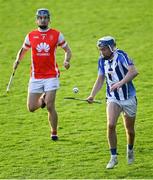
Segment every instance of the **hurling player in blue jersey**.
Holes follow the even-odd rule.
[[[103,84],[106,79],[106,88],[107,110],[107,134],[108,142],[111,154],[111,158],[106,167],[107,169],[111,169],[118,163],[117,156],[117,140],[116,127],[117,121],[122,111],[123,114],[124,122],[127,136],[127,160],[128,164],[133,163],[134,159],[134,150],[133,150],[135,134],[134,126],[135,122],[137,107],[136,92],[134,87],[132,81],[138,74],[138,73],[132,61],[125,52],[116,48],[116,43],[114,38],[110,36],[106,36],[98,40],[97,45],[100,52],[100,55],[98,63],[98,76],[93,87],[89,97],[87,99],[88,103],[92,103],[96,95],[103,85]]]

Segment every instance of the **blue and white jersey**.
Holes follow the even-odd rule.
[[[109,60],[105,60],[101,57],[99,58],[98,65],[98,74],[104,75],[106,79],[106,86],[107,84],[106,93],[106,97],[109,99],[125,100],[130,98],[131,97],[136,96],[136,92],[134,87],[132,81],[129,82],[125,84],[120,88],[111,92],[110,93],[110,89],[111,85],[117,82],[118,82],[124,78],[128,71],[128,66],[133,65],[134,65],[133,62],[132,62],[124,51],[118,49],[114,52],[114,56],[113,59]]]

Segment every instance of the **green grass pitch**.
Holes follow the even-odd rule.
[[[0,0],[0,27],[1,31],[0,38],[0,179],[97,179],[116,179],[114,178],[138,179],[153,178],[153,110],[153,49],[153,0],[147,0],[69,0],[52,0],[48,1],[40,0]],[[105,91],[105,86],[97,96],[97,99],[101,99],[103,103],[90,105],[84,102],[64,100],[65,96],[73,96],[79,98],[86,98],[89,94],[97,75],[97,68],[98,52],[96,48],[96,43],[97,39],[105,35],[111,35],[116,38],[118,48],[124,50],[132,57],[139,72],[139,76],[134,81],[137,91],[138,101],[138,110],[136,124],[136,132],[135,153],[136,159],[134,165],[128,166],[126,162],[126,139],[122,119],[120,118],[117,125],[119,162],[118,166],[112,170],[106,170],[105,167],[110,157],[106,137]],[[61,87],[57,94],[57,98],[56,105],[59,116],[59,142],[54,142],[50,141],[49,134],[49,128],[47,118],[47,111],[41,109],[34,113],[29,113],[26,108],[27,87],[29,78],[30,52],[25,56],[23,61],[21,62],[17,71],[9,94],[5,93],[7,84],[12,71],[12,65],[15,59],[17,53],[23,42],[25,35],[31,30],[36,28],[35,19],[36,8],[46,7],[52,12],[52,20],[51,27],[55,28],[61,31],[70,45],[73,55],[71,63],[71,68],[67,71],[62,66],[64,56],[62,50],[57,49],[57,59],[61,73],[60,81]],[[72,90],[75,85],[79,88],[79,94],[73,94]]]

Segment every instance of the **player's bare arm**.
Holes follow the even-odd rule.
[[[65,52],[65,56],[64,63],[63,64],[66,69],[69,69],[70,67],[70,60],[72,55],[71,50],[68,44],[64,47],[63,48]]]
[[[22,47],[19,51],[17,55],[16,59],[13,65],[13,69],[16,70],[20,62],[23,58],[25,54],[28,50]]]
[[[132,80],[138,75],[138,71],[136,69],[134,65],[132,65],[128,67],[128,71],[125,77],[120,81],[116,83],[111,86],[110,91],[115,91],[113,90],[118,89],[125,84]]]
[[[98,75],[98,76],[95,82],[89,97],[87,99],[88,102],[91,103],[93,102],[94,98],[99,91],[102,87],[104,82],[105,77],[102,75]]]

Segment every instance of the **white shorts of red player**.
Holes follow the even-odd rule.
[[[47,92],[52,90],[56,90],[59,89],[59,78],[53,78],[41,79],[37,79],[31,78],[29,82],[29,88],[28,86],[29,93],[40,93]]]

